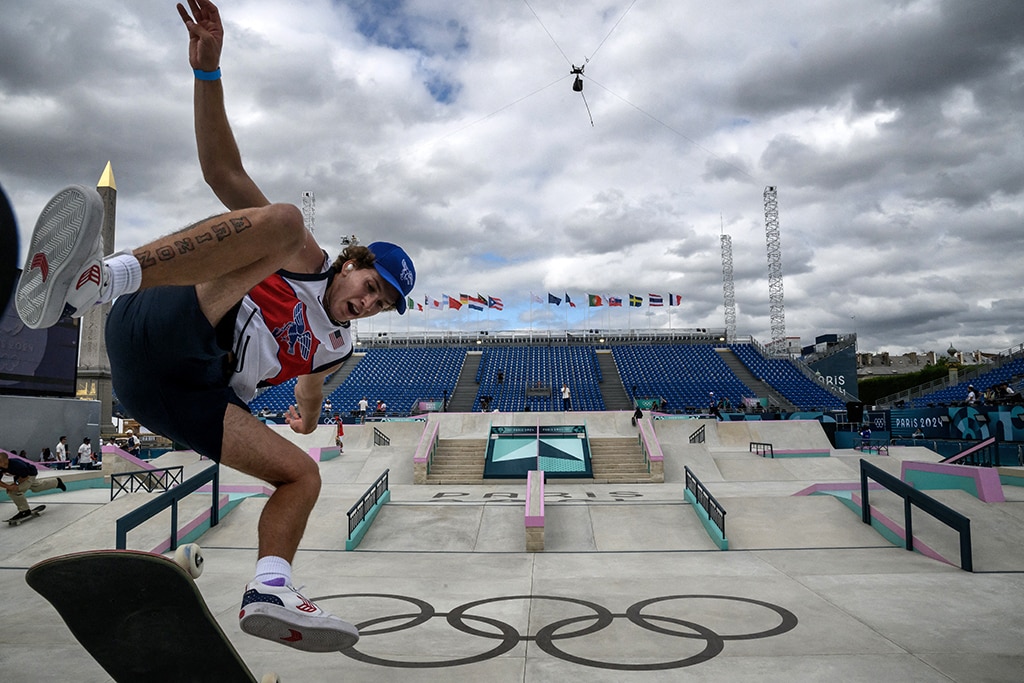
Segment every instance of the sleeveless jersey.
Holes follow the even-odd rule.
[[[242,300],[234,324],[233,348],[235,360],[230,386],[241,400],[248,403],[255,397],[258,388],[280,384],[301,375],[319,372],[340,364],[351,355],[353,349],[348,325],[338,326],[331,321],[323,305],[323,297],[334,276],[325,255],[324,269],[318,274],[301,274],[280,270],[257,285]]]

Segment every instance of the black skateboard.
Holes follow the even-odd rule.
[[[215,620],[194,581],[202,567],[197,545],[179,548],[176,562],[161,555],[131,550],[102,550],[81,552],[43,560],[29,569],[26,575],[26,582],[54,606],[75,637],[116,682],[151,683],[178,681],[229,683],[255,683],[256,679]],[[261,683],[280,681],[275,674],[266,674]]]
[[[41,514],[45,509],[46,505],[40,505],[30,509],[31,515],[20,518],[13,517],[5,521],[11,526],[17,526],[26,521],[41,516]]]

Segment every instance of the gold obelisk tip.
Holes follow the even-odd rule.
[[[99,188],[108,187],[116,191],[116,185],[112,169],[111,161],[108,161],[97,185]]]

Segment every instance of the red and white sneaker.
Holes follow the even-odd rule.
[[[359,638],[358,630],[352,625],[324,611],[314,603],[300,594],[298,590],[290,585],[275,586],[253,581],[247,585],[240,611],[240,626],[243,631],[254,636],[274,641],[301,650],[312,652],[329,652],[342,650],[355,645]]]
[[[27,259],[17,287],[15,300],[19,316],[28,327],[36,329],[50,327],[66,314],[78,317],[100,300],[104,286],[109,287],[109,274],[102,261],[101,232],[104,210],[102,201],[95,189],[71,185],[55,195],[43,209],[31,237]]]

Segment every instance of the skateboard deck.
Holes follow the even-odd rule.
[[[174,561],[157,554],[127,550],[99,550],[75,553],[43,560],[30,568],[26,575],[26,582],[53,605],[75,637],[116,682],[150,683],[177,681],[231,683],[235,682],[252,683],[256,680],[214,618],[190,575]],[[262,680],[278,680],[270,674]]]
[[[24,522],[34,518],[39,517],[46,507],[45,505],[40,505],[30,510],[31,516],[26,517],[19,519],[11,518],[5,521],[11,526],[17,526]]]

